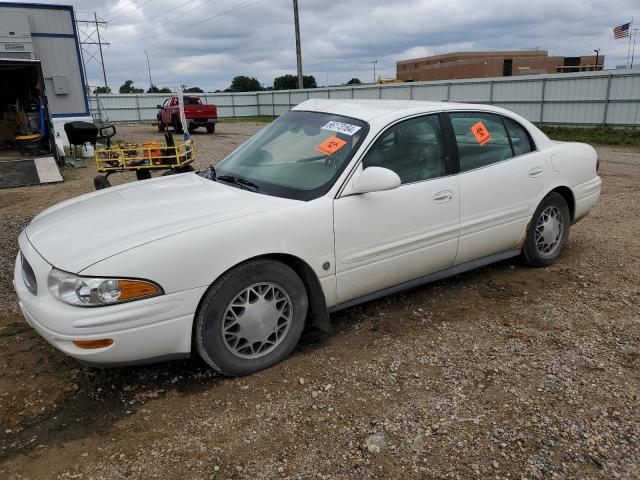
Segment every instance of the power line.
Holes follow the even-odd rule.
[[[131,10],[129,11],[123,13],[123,14],[113,17],[112,17],[107,20],[112,21],[121,18],[130,14],[134,12],[136,10]],[[146,2],[141,5],[137,6],[136,5],[136,9],[141,9],[145,6],[153,1],[154,0],[147,0]]]
[[[110,13],[112,16],[113,14],[126,9],[132,6],[136,6],[134,5],[140,0],[132,0],[131,3],[129,3],[125,5],[122,7],[116,9]]]
[[[229,14],[234,13],[243,9],[257,4],[265,0],[248,0],[234,8],[221,12],[217,14],[186,25],[179,26],[175,28],[167,30],[162,34],[170,33],[198,25]],[[132,43],[136,43],[141,40],[146,39],[151,40],[147,33],[136,35],[119,43],[122,45],[127,45]]]
[[[172,12],[186,5],[197,0],[188,0],[181,4],[177,5],[177,6],[157,15],[147,18],[146,19],[136,23],[123,25],[123,26],[130,27],[140,25],[156,19],[167,14]],[[182,12],[183,15],[203,6],[212,0],[205,0],[204,3],[199,4],[194,7]]]

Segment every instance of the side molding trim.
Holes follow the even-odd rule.
[[[465,272],[517,256],[521,253],[521,249],[514,249],[483,257],[457,265],[393,286],[356,298],[329,308],[329,313],[333,313],[345,309],[380,298],[385,296],[433,282]]]

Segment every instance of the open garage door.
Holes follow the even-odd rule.
[[[56,150],[52,134],[52,125],[47,105],[42,72],[39,60],[0,59],[0,187],[25,185],[63,181],[55,165]],[[42,179],[38,172],[45,170],[47,170]]]

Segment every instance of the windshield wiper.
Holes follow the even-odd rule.
[[[244,178],[238,176],[228,175],[221,175],[216,177],[217,181],[223,180],[221,181],[232,183],[238,185],[240,188],[252,191],[259,191],[259,186],[253,182]]]

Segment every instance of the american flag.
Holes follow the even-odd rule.
[[[613,33],[614,39],[617,39],[630,36],[629,35],[630,23],[626,23],[615,27],[613,30]]]

